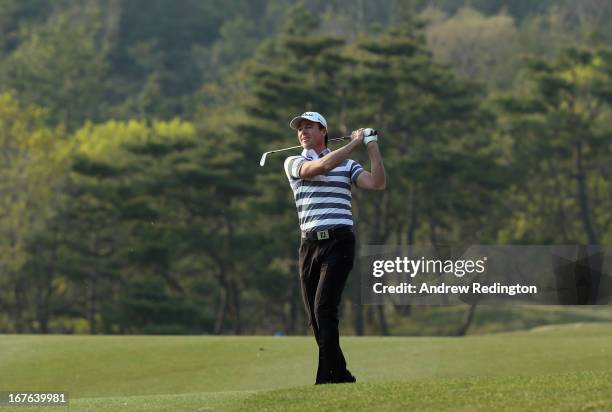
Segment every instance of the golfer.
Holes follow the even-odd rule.
[[[289,126],[297,130],[298,139],[303,149],[301,155],[288,157],[283,164],[294,195],[302,234],[299,252],[299,269],[302,293],[309,321],[319,348],[318,368],[315,384],[355,382],[355,378],[346,367],[346,362],[339,344],[338,308],[348,275],[353,266],[355,247],[351,202],[351,183],[364,190],[384,190],[386,183],[385,173],[376,135],[364,137],[364,128],[352,131],[350,144],[331,152],[327,147],[328,134],[326,118],[316,112],[307,112],[292,119]],[[365,144],[371,164],[371,172],[364,171],[362,166],[349,158],[352,152]]]

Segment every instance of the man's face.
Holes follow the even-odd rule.
[[[300,121],[298,125],[298,138],[301,144],[304,149],[323,149],[325,146],[325,139],[326,129],[321,127],[319,123],[314,122],[305,119]]]

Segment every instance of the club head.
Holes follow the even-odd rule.
[[[260,166],[262,166],[263,167],[265,163],[268,153],[269,152],[264,152],[260,160]]]

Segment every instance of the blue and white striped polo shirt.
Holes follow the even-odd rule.
[[[299,173],[300,168],[306,161],[315,160],[327,154],[331,151],[326,148],[318,155],[314,149],[305,150],[298,156],[289,156],[284,163],[284,168],[294,194],[301,231],[323,230],[343,226],[353,226],[351,202],[351,182],[355,184],[358,177],[364,169],[360,164],[350,159],[344,161],[330,172],[307,179],[300,178]]]

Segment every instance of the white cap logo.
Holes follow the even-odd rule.
[[[297,130],[297,127],[300,121],[305,119],[314,122],[319,123],[327,129],[327,123],[324,117],[320,113],[316,112],[306,112],[301,115],[293,118],[290,123],[290,127]]]

